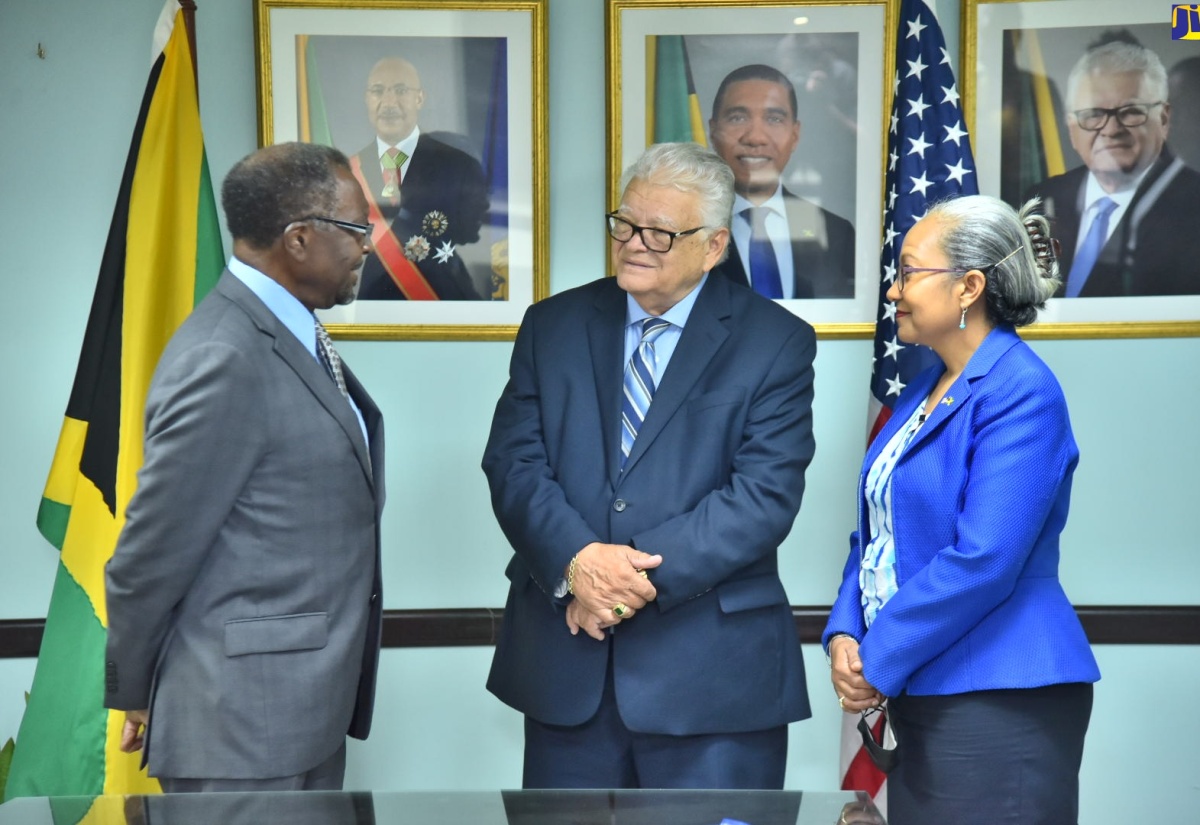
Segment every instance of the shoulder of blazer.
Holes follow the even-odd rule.
[[[969,361],[963,371],[963,377],[969,381],[987,374],[1001,357],[1015,346],[1023,344],[1022,340],[1013,328],[1005,326],[1000,326],[993,329],[986,337]]]
[[[239,279],[226,269],[212,291],[240,308],[260,331],[272,337],[277,337],[281,323],[265,304]]]

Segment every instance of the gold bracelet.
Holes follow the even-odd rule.
[[[570,561],[568,566],[567,583],[567,591],[570,595],[574,595],[573,581],[576,569],[578,554],[576,554]]]

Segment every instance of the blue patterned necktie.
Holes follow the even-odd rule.
[[[650,317],[642,322],[641,340],[633,354],[625,371],[622,409],[621,462],[622,468],[629,455],[638,432],[647,412],[656,389],[656,357],[653,342],[672,324],[662,318]]]
[[[754,291],[769,298],[776,299],[783,297],[780,272],[774,249],[767,232],[765,222],[768,215],[773,214],[769,207],[757,206],[744,209],[741,214],[748,219],[751,225],[751,236],[749,254],[751,285]]]
[[[1097,201],[1093,220],[1087,233],[1074,258],[1067,280],[1066,297],[1078,297],[1088,278],[1107,240],[1110,215],[1117,206],[1116,202],[1106,197]]]

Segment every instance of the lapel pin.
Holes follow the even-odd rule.
[[[940,403],[944,405],[949,406],[953,404],[954,400],[952,396],[947,396],[942,399]]]

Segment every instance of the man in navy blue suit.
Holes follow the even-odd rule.
[[[607,217],[615,276],[555,295],[529,308],[517,336],[507,385],[498,403],[483,461],[497,518],[515,552],[505,571],[511,586],[487,688],[525,716],[524,787],[781,788],[785,776],[788,723],[810,716],[802,659],[789,602],[778,573],[777,548],[793,526],[814,446],[811,423],[815,337],[811,326],[762,296],[709,272],[727,253],[733,174],[715,153],[694,144],[653,145],[624,175],[619,209]]]

